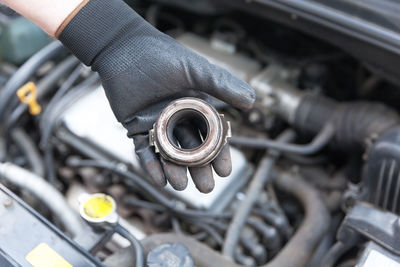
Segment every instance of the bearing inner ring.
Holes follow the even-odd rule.
[[[181,122],[188,120],[196,120],[196,122],[200,122],[205,125],[201,125],[206,131],[205,136],[203,141],[205,141],[209,135],[209,125],[207,119],[199,112],[195,110],[191,109],[187,109],[183,110],[180,110],[176,112],[176,113],[172,115],[168,122],[167,129],[167,135],[169,142],[177,148],[182,150],[189,151],[193,151],[198,148],[202,146],[204,142],[203,142],[198,146],[194,148],[184,148],[180,147],[175,144],[174,131],[176,127],[180,125]]]
[[[225,121],[224,117],[217,112],[211,105],[204,101],[196,98],[182,98],[172,102],[162,111],[153,128],[150,132],[150,143],[156,147],[156,151],[165,159],[180,165],[189,166],[203,166],[211,162],[218,155],[224,144],[226,144],[226,139],[230,130],[229,123]],[[199,120],[205,124],[207,131],[202,144],[196,148],[188,149],[181,148],[174,142],[173,133],[174,128],[182,121],[191,117]]]

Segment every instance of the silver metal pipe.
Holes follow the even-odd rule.
[[[10,183],[21,189],[27,190],[43,202],[60,221],[68,232],[75,236],[82,232],[87,227],[77,213],[68,205],[63,195],[58,191],[43,178],[25,169],[11,163],[7,162],[5,163],[0,163],[0,177]]]

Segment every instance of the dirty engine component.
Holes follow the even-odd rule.
[[[184,94],[173,93],[159,106],[151,104],[148,109],[157,107],[146,120],[152,123],[142,131],[145,150],[163,167],[164,160],[187,166],[187,188],[178,192],[168,183],[165,187],[155,186],[149,173],[135,152],[135,146],[120,122],[115,118],[98,74],[82,64],[57,41],[52,41],[32,23],[0,5],[0,233],[0,266],[50,266],[165,267],[187,266],[350,267],[400,266],[400,127],[400,121],[399,42],[388,42],[391,36],[400,41],[398,12],[400,4],[393,0],[369,1],[323,1],[301,0],[297,1],[181,0],[128,0],[129,5],[152,25],[209,61],[248,83],[256,91],[256,102],[249,110],[238,109],[224,101],[188,88]],[[229,145],[232,170],[228,177],[219,177],[213,168],[204,165],[229,158],[217,156]],[[207,170],[214,178],[214,190],[204,195],[195,186],[197,169]],[[169,51],[160,50],[160,55],[150,54],[146,59],[140,58],[140,67],[157,67],[158,57]],[[113,63],[116,68],[124,67],[119,58],[130,60],[113,45]],[[176,85],[165,72],[158,72],[164,78],[160,88],[175,89]],[[137,104],[149,96],[132,82]],[[190,146],[181,136],[196,133],[197,146]],[[213,75],[204,86],[224,78]],[[32,96],[32,102],[16,96]],[[33,104],[41,107],[32,112]]]
[[[199,167],[207,164],[215,159],[231,135],[230,123],[226,121],[223,114],[218,114],[214,107],[202,100],[194,98],[181,98],[170,103],[161,113],[155,124],[153,129],[149,131],[150,144],[154,146],[156,152],[166,159],[179,165]],[[183,121],[193,121],[199,125],[201,130],[204,134],[204,141],[199,147],[192,149],[188,149],[180,148],[176,142],[174,142],[173,132],[175,128],[180,126]]]

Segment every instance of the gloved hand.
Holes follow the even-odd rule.
[[[162,109],[172,100],[185,96],[192,96],[199,97],[204,99],[211,95],[236,107],[244,109],[250,108],[255,100],[255,92],[248,84],[241,80],[236,78],[223,69],[212,64],[202,57],[186,48],[170,37],[160,32],[148,23],[121,0],[91,0],[76,14],[62,30],[59,38],[78,58],[98,72],[114,114],[127,130],[129,137],[133,138],[137,154],[156,184],[165,186],[167,179],[176,190],[183,190],[187,184],[186,167],[179,166],[161,159],[154,153],[154,148],[149,146],[148,132],[152,127]],[[198,146],[201,142],[199,131],[195,125],[189,123],[175,131],[175,136],[183,148],[192,148]],[[214,186],[214,182],[210,165],[203,167],[189,169],[194,182],[201,192],[210,192]],[[229,147],[225,147],[213,163],[216,173],[223,177],[229,175],[231,168]]]

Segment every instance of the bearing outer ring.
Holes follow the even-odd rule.
[[[155,146],[155,150],[165,159],[180,165],[193,167],[194,166],[203,166],[209,163],[216,158],[220,151],[227,141],[227,137],[230,137],[230,127],[229,122],[226,122],[223,115],[218,114],[214,107],[202,100],[196,98],[189,97],[176,100],[170,103],[161,113],[149,134],[150,144]],[[173,127],[170,123],[173,117],[182,112],[196,113],[202,116],[207,125],[207,135],[204,141],[200,146],[193,149],[182,149],[173,144],[168,136],[169,127]]]

